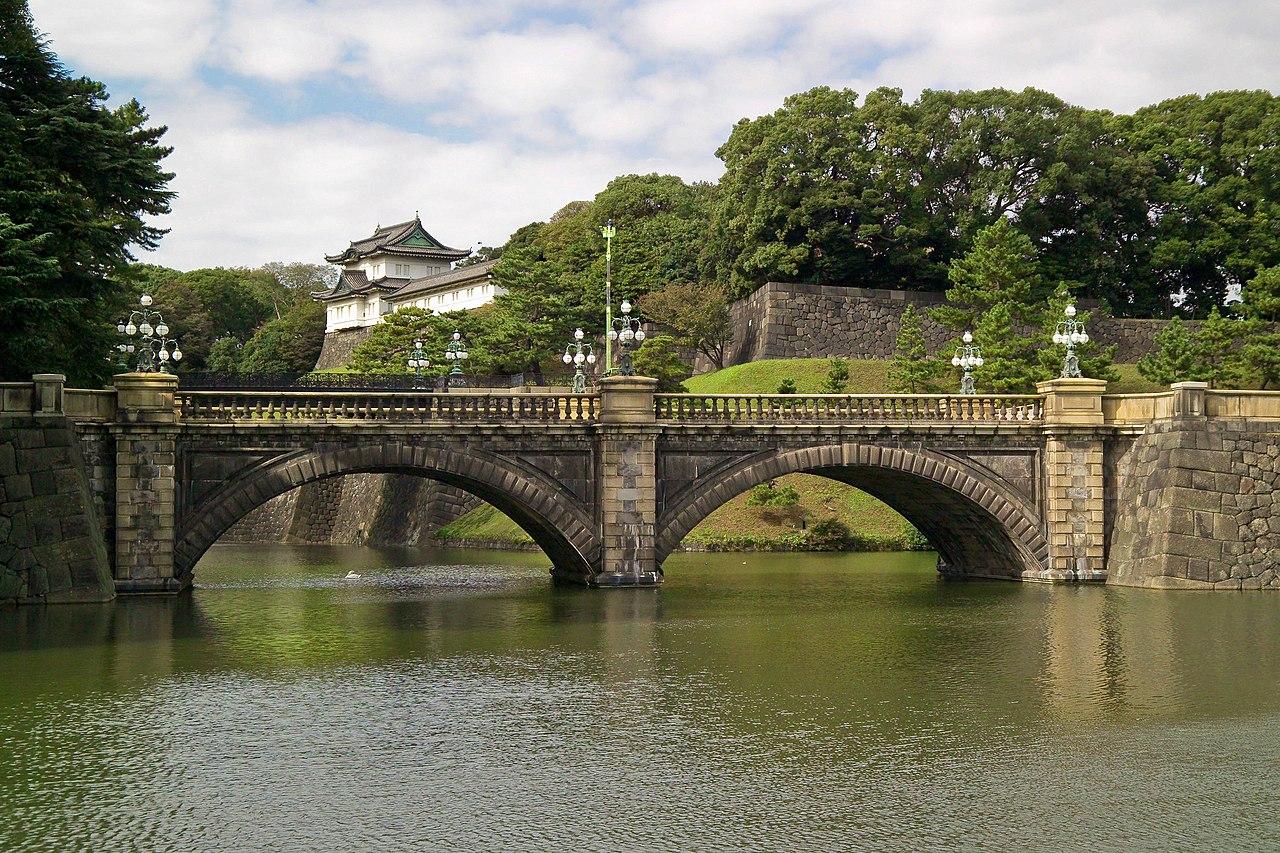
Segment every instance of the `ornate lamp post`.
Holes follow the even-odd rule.
[[[422,373],[423,369],[431,367],[431,363],[426,357],[421,340],[415,340],[407,362],[409,368],[415,372],[414,387],[415,389],[424,387],[422,380]]]
[[[614,326],[612,314],[611,252],[611,241],[616,235],[616,229],[611,218],[601,230],[602,235],[606,241],[606,320],[605,326],[606,334],[605,346],[606,350],[606,372],[611,372],[613,363],[612,352],[612,333]]]
[[[446,348],[445,356],[452,365],[448,377],[448,384],[452,386],[462,386],[466,383],[463,378],[462,362],[469,358],[465,343],[462,339],[461,331],[455,331]]]
[[[1067,346],[1061,378],[1078,378],[1082,376],[1075,350],[1077,345],[1087,343],[1089,338],[1083,323],[1075,319],[1077,312],[1075,306],[1068,304],[1064,310],[1065,319],[1057,324],[1053,339],[1054,344]]]
[[[960,393],[964,395],[971,395],[976,393],[973,370],[982,366],[984,362],[979,346],[973,344],[973,334],[969,331],[965,331],[962,338],[963,343],[956,351],[951,360],[952,366],[963,368]]]
[[[135,335],[140,335],[136,371],[168,373],[168,362],[178,363],[184,357],[176,339],[168,338],[169,329],[159,311],[150,310],[154,299],[146,293],[140,299],[141,309],[132,311],[128,319],[117,322],[117,331],[131,338]],[[125,358],[136,349],[132,343],[124,343],[116,346]]]
[[[608,341],[618,341],[620,351],[618,372],[627,376],[634,375],[631,358],[631,349],[644,341],[645,333],[641,327],[641,321],[631,316],[632,307],[630,301],[624,300],[620,306],[620,317],[613,319],[608,335]]]
[[[580,328],[575,330],[574,341],[567,344],[562,359],[566,365],[571,364],[575,365],[575,372],[572,391],[576,394],[586,393],[586,377],[583,364],[595,364],[596,359],[591,342],[584,343],[584,332]]]

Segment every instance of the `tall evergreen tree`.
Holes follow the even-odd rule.
[[[1246,337],[1247,324],[1238,318],[1224,316],[1215,305],[1207,317],[1200,324],[1193,336],[1193,346],[1200,380],[1209,382],[1214,388],[1239,388],[1245,379],[1246,371],[1241,347]]]
[[[900,329],[896,339],[894,356],[889,367],[888,378],[890,390],[900,393],[925,393],[937,390],[936,383],[942,372],[942,363],[928,355],[921,317],[913,305],[908,305],[902,314]]]
[[[1189,330],[1179,317],[1174,316],[1163,329],[1154,336],[1155,349],[1138,360],[1137,367],[1140,374],[1151,381],[1165,385],[1182,381],[1197,381],[1200,374],[1194,341]]]
[[[72,382],[89,383],[102,379],[113,367],[109,359],[115,315],[125,304],[125,286],[111,275],[127,265],[132,247],[154,248],[165,231],[149,224],[148,218],[168,213],[172,194],[166,187],[172,176],[159,166],[170,150],[159,143],[166,128],[148,126],[147,114],[135,100],[108,110],[104,85],[85,78],[72,78],[34,27],[25,0],[0,0],[0,218],[0,379],[27,379],[34,372],[64,372]]]
[[[1257,273],[1243,288],[1240,312],[1247,325],[1249,336],[1243,348],[1243,356],[1247,368],[1256,374],[1264,390],[1280,388],[1280,266],[1272,266]]]

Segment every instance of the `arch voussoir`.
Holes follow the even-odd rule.
[[[1023,570],[1037,570],[1044,565],[1049,550],[1037,512],[980,471],[972,470],[962,460],[922,448],[878,445],[872,442],[845,442],[797,448],[782,448],[767,456],[754,455],[700,483],[664,512],[659,520],[658,557],[660,563],[701,520],[727,501],[755,485],[791,473],[808,471],[848,482],[889,502],[909,517],[913,514],[937,538],[962,539],[964,524],[974,527],[970,540],[934,542],[951,564],[956,559],[982,560],[988,552],[997,565],[977,567],[977,573],[1013,577]],[[936,512],[940,517],[921,516],[920,512]]]

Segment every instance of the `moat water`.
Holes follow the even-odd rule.
[[[0,611],[0,848],[66,850],[643,849],[1276,849],[1280,843],[1280,594],[1171,592],[939,581],[929,554],[676,556],[659,591],[553,589],[540,554],[281,546],[218,546],[202,562],[190,597],[121,600],[110,605]]]

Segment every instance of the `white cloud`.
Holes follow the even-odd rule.
[[[50,36],[54,50],[78,72],[107,76],[171,79],[184,77],[191,73],[211,42],[216,26],[214,0],[113,0],[108,11],[92,0],[31,0],[30,7],[37,27]]]
[[[158,260],[183,267],[318,258],[378,223],[402,219],[418,208],[439,238],[459,244],[500,241],[516,226],[549,215],[570,199],[589,197],[616,173],[668,170],[691,179],[715,178],[720,168],[712,153],[739,118],[773,111],[786,95],[818,85],[897,86],[913,97],[920,89],[1040,86],[1082,105],[1126,110],[1179,94],[1227,88],[1280,88],[1280,19],[1271,0],[1130,0],[966,0],[470,0],[83,0],[32,0],[33,15],[66,61],[79,72],[109,80],[118,97],[142,86],[155,120],[169,125],[178,200]],[[255,87],[286,96],[306,90],[302,118],[287,120],[255,108]],[[205,68],[231,71],[249,83],[209,88]],[[316,115],[307,112],[325,85],[340,93]],[[361,90],[378,96],[374,106],[361,103]]]

